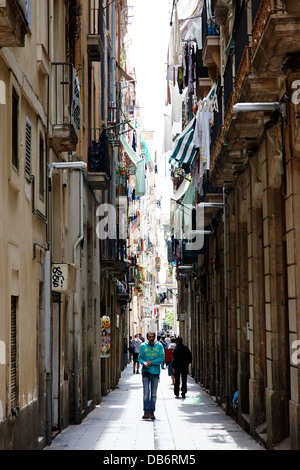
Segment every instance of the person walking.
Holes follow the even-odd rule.
[[[145,340],[141,333],[138,334],[140,340],[143,342],[145,342]]]
[[[143,404],[144,414],[142,418],[154,420],[155,418],[154,412],[155,412],[157,393],[158,384],[160,373],[160,365],[164,362],[165,356],[163,345],[158,341],[154,340],[156,335],[154,331],[147,332],[147,341],[141,344],[138,359],[138,361],[142,366],[143,394]]]
[[[135,373],[135,368],[136,370],[137,368],[136,373],[139,374],[139,369],[140,365],[138,361],[138,359],[141,343],[142,345],[142,342],[138,335],[135,335],[135,336],[132,342],[134,346],[133,359],[133,373]]]
[[[168,376],[170,376],[172,381],[172,385],[176,384],[175,383],[174,378],[174,372],[172,368],[173,350],[174,350],[176,346],[175,339],[173,336],[170,340],[170,343],[168,348],[165,352],[165,360],[168,370]]]
[[[182,398],[185,398],[187,391],[187,377],[189,364],[192,362],[192,355],[190,350],[187,346],[183,344],[183,341],[181,337],[177,337],[175,340],[176,346],[173,352],[173,359],[171,365],[174,372],[174,377],[175,381],[174,386],[174,390],[175,398],[179,398],[180,380],[181,378],[181,392]]]
[[[135,348],[134,344],[133,346],[132,336],[130,336],[129,352],[129,361],[131,362],[133,359],[133,355]]]
[[[166,351],[168,348],[166,343],[164,339],[164,335],[162,338],[159,334],[157,337],[157,341],[161,343],[164,349],[165,354],[166,352]],[[165,369],[164,364],[163,362],[161,365],[162,370],[163,369]]]

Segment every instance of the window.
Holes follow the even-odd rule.
[[[39,195],[40,199],[44,201],[45,191],[45,149],[44,138],[41,132],[40,134],[39,149]]]
[[[14,168],[18,171],[19,167],[19,135],[18,137],[19,132],[18,125],[19,103],[19,98],[15,90],[13,90],[12,99],[12,164]]]
[[[32,143],[32,125],[29,119],[27,117],[26,120],[26,131],[25,152],[25,176],[30,179],[31,175],[31,163]]]
[[[26,0],[26,16],[28,23],[30,30],[31,28],[31,0]]]
[[[18,297],[14,296],[11,296],[11,320],[10,324],[11,328],[10,338],[11,342],[10,347],[10,399],[12,412],[18,405],[18,381],[17,358],[17,317]]]

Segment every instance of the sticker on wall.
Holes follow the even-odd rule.
[[[109,358],[111,354],[111,335],[110,322],[110,318],[106,316],[104,316],[100,321],[100,357],[103,358]]]

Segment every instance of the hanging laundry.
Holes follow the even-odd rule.
[[[165,106],[169,106],[167,105],[171,104],[171,92],[170,85],[171,84],[167,83],[167,95],[165,103]]]
[[[175,6],[175,11],[172,23],[172,26],[170,36],[168,51],[168,67],[180,66],[182,62],[182,52],[183,54],[182,46],[182,42],[177,10],[177,6]]]
[[[196,116],[196,122],[194,132],[193,141],[196,148],[199,148],[200,156],[200,175],[203,173],[201,172],[209,169],[210,161],[210,124],[212,115],[210,106],[206,98],[201,102],[200,102]]]
[[[136,137],[135,132],[133,132],[133,136],[132,145],[133,150],[136,152]]]
[[[178,86],[174,86],[176,87],[173,87],[172,96],[172,112],[171,116],[172,120],[172,132],[173,136],[174,136],[181,133],[182,131],[182,96],[179,92]]]
[[[128,195],[128,199],[131,203],[132,199],[132,190],[130,186],[128,184],[128,192],[127,197]]]
[[[194,160],[191,166],[191,174],[192,182],[193,186],[198,193],[199,195],[203,195],[203,175],[200,174],[200,155],[198,158]]]

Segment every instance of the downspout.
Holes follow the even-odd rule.
[[[228,326],[227,303],[227,233],[226,210],[226,200],[225,189],[223,186],[223,213],[224,235],[224,241],[223,239],[224,247],[224,322],[225,330],[224,335],[225,335],[224,339],[225,357],[225,388],[226,410],[227,415],[229,411],[228,382]]]
[[[78,354],[79,350],[78,343],[78,338],[76,333],[77,329],[78,314],[77,297],[78,297],[77,286],[73,298],[73,351],[74,371],[73,369],[74,377],[74,419],[76,424],[79,424],[81,421],[81,413],[79,407],[80,398],[79,389],[79,365]],[[76,253],[78,245],[81,243],[84,237],[83,236],[83,172],[81,169],[79,177],[80,178],[79,185],[79,235],[73,246],[73,262],[76,267],[77,265],[77,259]],[[78,264],[80,266],[80,259]]]
[[[84,171],[80,170],[79,193],[79,206],[80,210],[79,211],[79,235],[73,247],[73,262],[76,267],[76,250],[78,246],[84,238],[83,233],[83,172]]]

